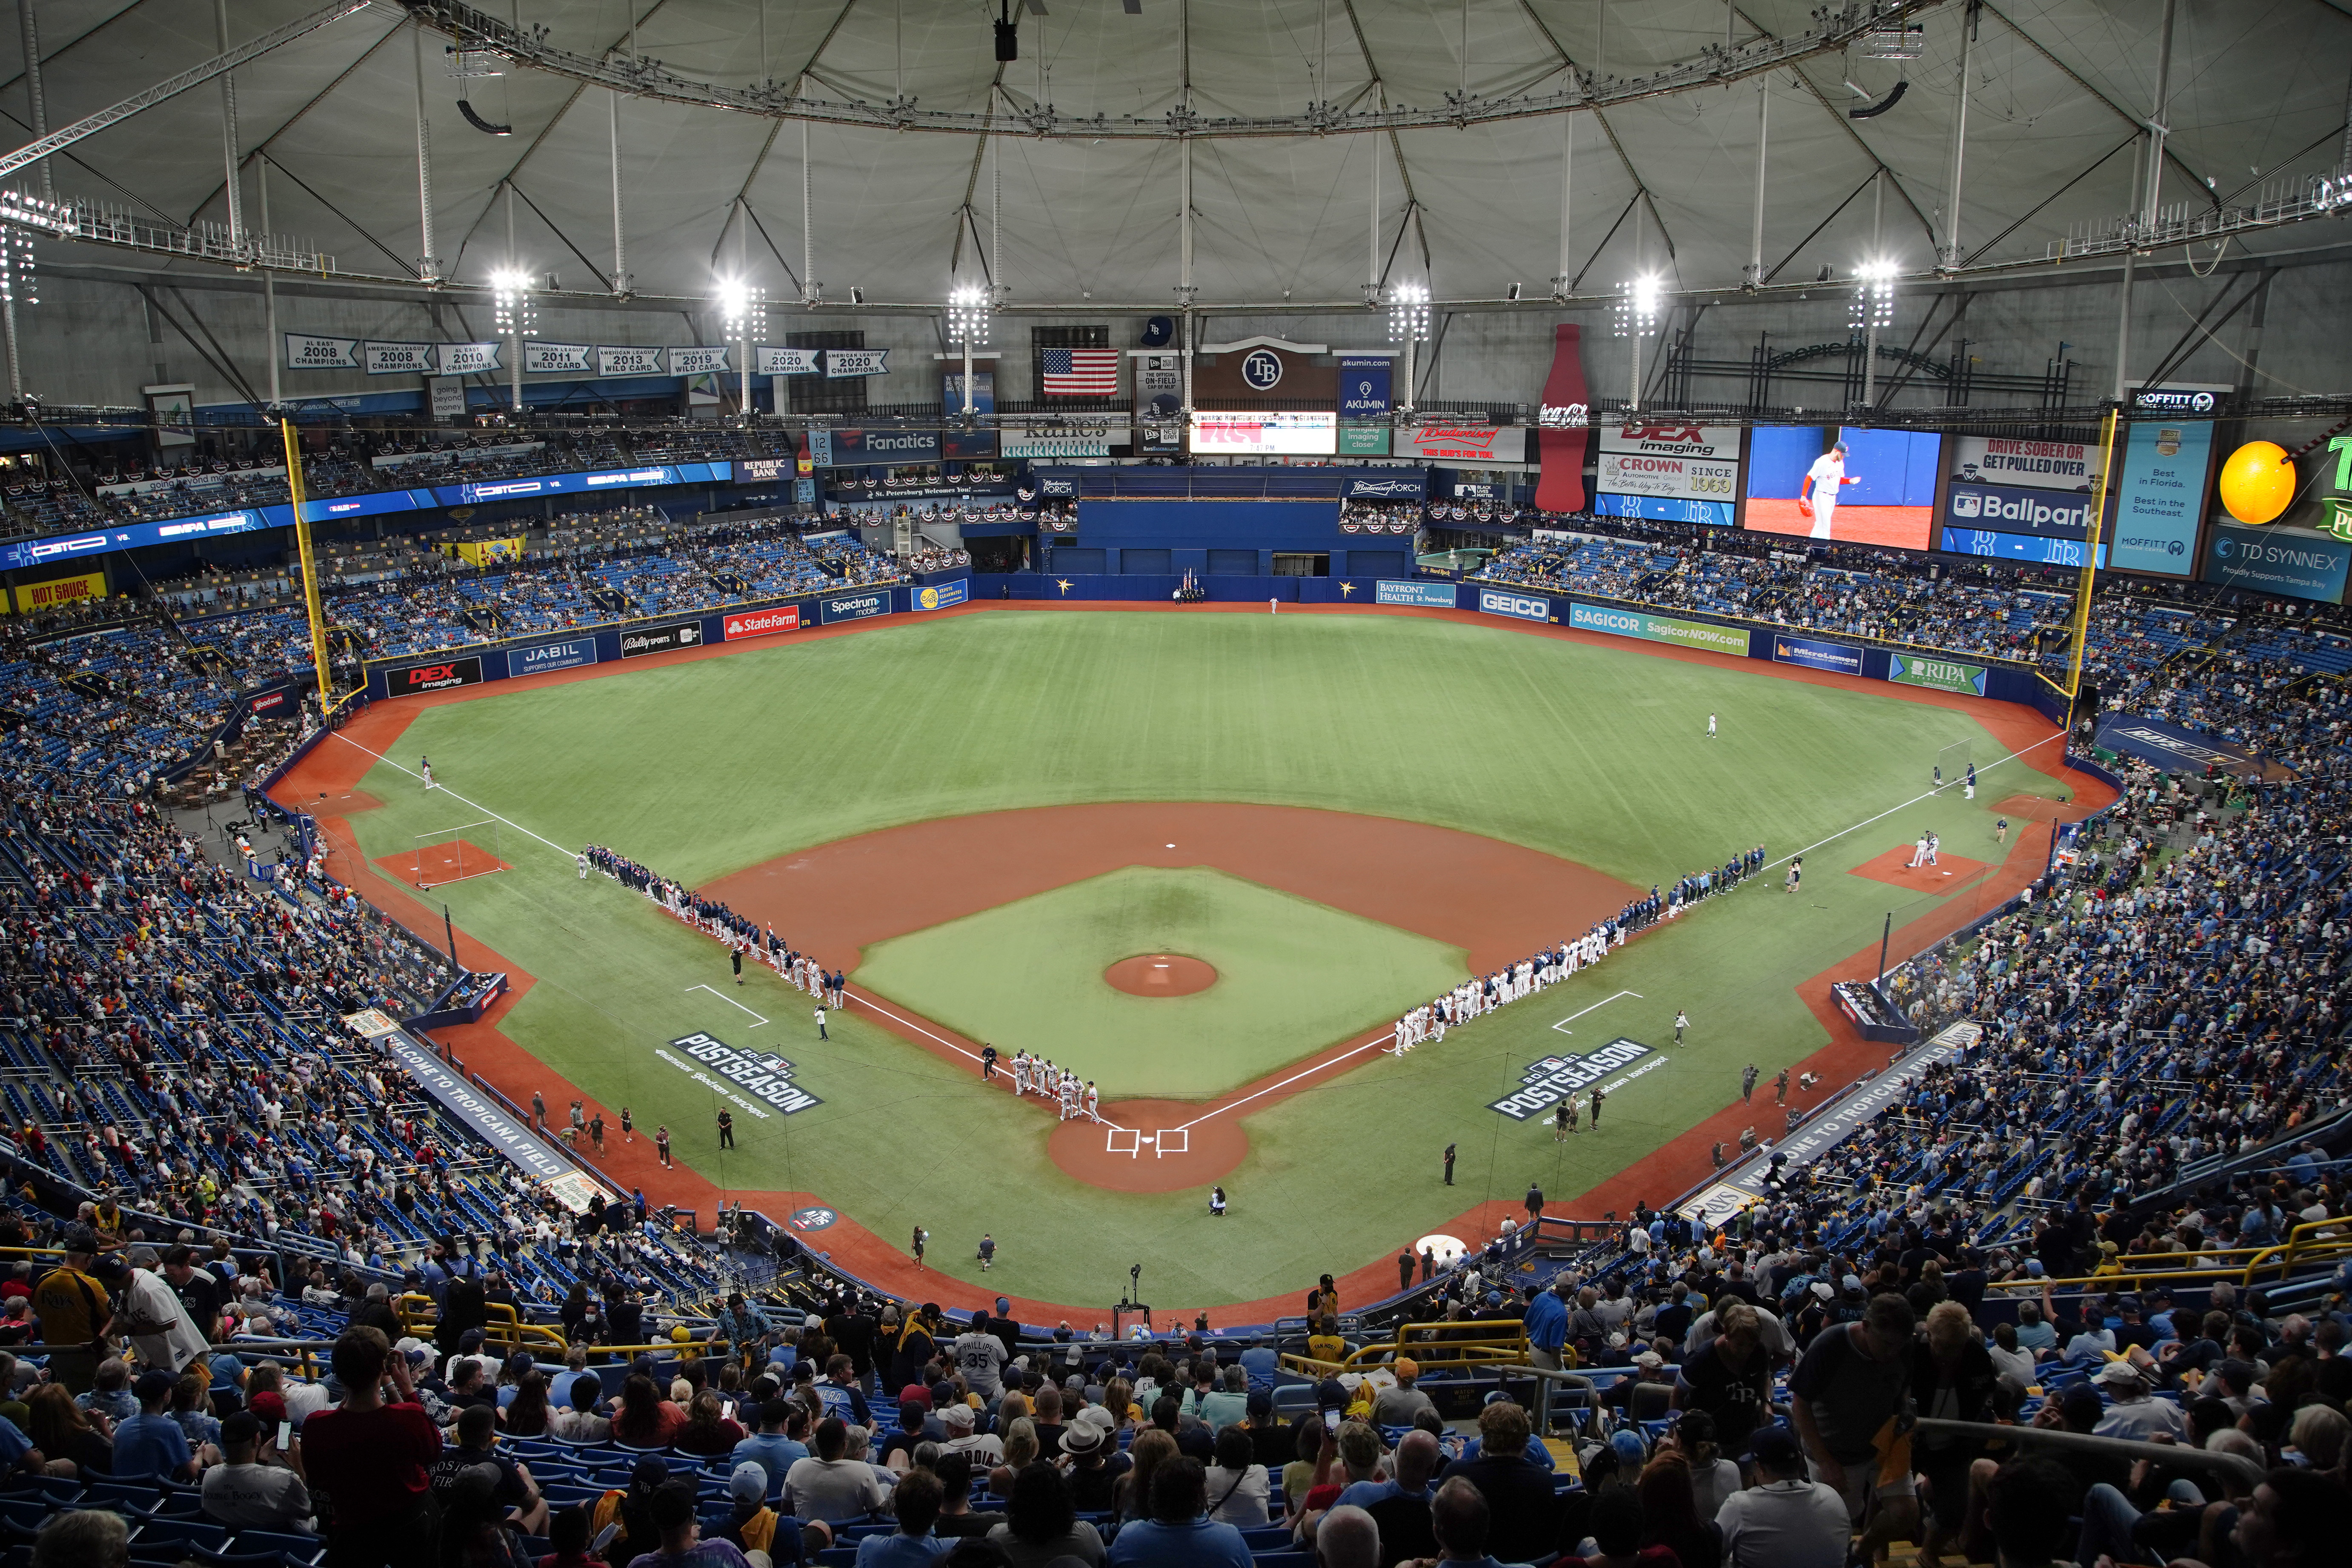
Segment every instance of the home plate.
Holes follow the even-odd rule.
[[[1140,1135],[1138,1140],[1141,1143],[1156,1143],[1157,1140],[1153,1135]]]

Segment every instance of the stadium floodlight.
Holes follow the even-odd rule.
[[[1430,291],[1425,283],[1405,281],[1395,286],[1390,294],[1389,333],[1391,340],[1403,343],[1404,369],[1397,412],[1409,416],[1414,412],[1416,378],[1415,363],[1417,344],[1429,339],[1431,331]]]
[[[1894,299],[1898,270],[1895,261],[1880,256],[1864,262],[1855,269],[1855,289],[1850,321],[1851,329],[1864,336],[1864,373],[1863,401],[1865,405],[1875,404],[1875,362],[1878,332],[1892,324]]]
[[[510,399],[512,413],[521,415],[524,406],[522,388],[523,338],[537,326],[531,292],[532,279],[523,269],[511,266],[496,270],[491,277],[497,329],[508,339],[509,356]]]
[[[993,302],[992,291],[978,284],[963,283],[951,289],[946,307],[946,328],[949,340],[960,345],[962,358],[961,414],[968,420],[975,416],[973,351],[974,342],[986,341]]]
[[[753,417],[751,382],[752,340],[765,331],[765,292],[739,277],[719,279],[714,295],[725,333],[740,352],[739,380],[739,416],[743,424],[750,425]]]
[[[1625,281],[1621,287],[1614,320],[1614,336],[1632,339],[1632,364],[1628,406],[1629,414],[1639,407],[1642,391],[1642,361],[1644,340],[1657,329],[1664,291],[1664,279],[1655,274],[1644,273]]]

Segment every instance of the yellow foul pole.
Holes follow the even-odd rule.
[[[289,419],[281,418],[281,430],[307,613],[322,721],[330,713],[332,701],[325,624],[322,616],[312,543],[305,507],[304,488],[299,442]]]
[[[2119,407],[2109,410],[2104,432],[2101,476],[2087,510],[2084,554],[2078,580],[2066,689],[2068,700],[2067,728],[2071,731],[2081,689],[2082,668],[2086,647],[2092,597],[2095,587],[2105,510],[2110,494],[2121,431]]]

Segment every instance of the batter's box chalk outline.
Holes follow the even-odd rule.
[[[1162,1129],[1156,1134],[1156,1148],[1159,1157],[1189,1152],[1189,1131],[1187,1128]]]
[[[1139,1155],[1139,1133],[1138,1130],[1110,1127],[1107,1130],[1107,1153],[1112,1155],[1124,1153],[1133,1157]]]

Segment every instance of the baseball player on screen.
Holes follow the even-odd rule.
[[[1844,465],[1848,450],[1847,444],[1842,440],[1815,460],[1808,471],[1801,499],[1809,502],[1813,521],[1810,537],[1822,540],[1831,540],[1840,486],[1860,483],[1860,479],[1845,475]]]

